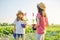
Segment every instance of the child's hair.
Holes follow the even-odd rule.
[[[38,11],[42,17],[46,17],[46,13],[44,11],[45,11],[46,7],[44,3],[43,2],[39,2],[41,3],[37,4]],[[44,12],[44,16],[43,13],[43,11]]]
[[[44,14],[43,16],[44,9],[41,9],[37,4],[38,13],[39,12],[41,16],[46,17],[46,12],[45,14],[44,12],[45,16]]]
[[[18,11],[17,16],[16,14],[17,18],[17,21],[22,20],[23,22],[23,18],[20,18],[19,15],[23,15],[24,17],[24,13],[22,11]]]

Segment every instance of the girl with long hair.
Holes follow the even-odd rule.
[[[47,26],[48,26],[48,21],[47,17],[46,12],[45,13],[46,8],[45,4],[41,2],[41,4],[40,2],[37,6],[38,12],[36,18],[37,23],[35,27],[36,29],[36,40],[44,40],[45,35]]]

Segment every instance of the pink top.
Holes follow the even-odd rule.
[[[41,17],[41,16],[38,12],[37,17],[40,21],[39,22],[39,26],[37,28],[36,33],[40,34],[44,34],[45,32],[45,28],[48,24],[48,22],[47,17]]]

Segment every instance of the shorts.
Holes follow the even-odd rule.
[[[24,38],[24,34],[16,34],[16,38],[21,38],[19,37]]]
[[[44,36],[46,35],[42,34],[36,34],[36,40],[44,40]]]

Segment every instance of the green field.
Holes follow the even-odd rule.
[[[60,25],[50,25],[47,29],[46,35],[45,36],[45,40],[60,40]],[[10,39],[11,40],[13,40],[14,39],[12,35],[13,33],[13,26],[0,26],[0,40],[4,37],[4,36]],[[28,27],[24,30],[26,30],[25,34],[26,32],[25,36],[25,39],[28,40],[35,40],[35,33],[32,29],[30,25],[29,27]],[[7,36],[8,36],[9,37],[7,37]]]

